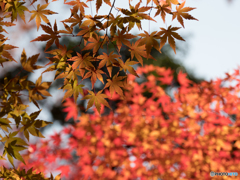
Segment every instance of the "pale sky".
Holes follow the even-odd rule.
[[[193,36],[188,39],[190,48],[187,57],[183,60],[184,64],[191,69],[193,69],[196,74],[205,78],[209,80],[215,78],[219,77],[223,77],[225,73],[237,68],[237,65],[240,65],[239,47],[240,39],[240,22],[237,20],[240,15],[240,1],[236,0],[230,4],[225,0],[188,0],[187,2],[190,7],[196,7],[198,8],[192,11],[192,15],[200,21],[190,21],[186,22],[185,27],[185,33],[183,30],[183,34],[191,33]]]

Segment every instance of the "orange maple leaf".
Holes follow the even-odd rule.
[[[178,39],[179,40],[186,41],[177,33],[173,31],[175,31],[181,28],[179,27],[172,27],[171,25],[167,28],[169,29],[159,28],[162,30],[158,32],[158,35],[162,37],[160,37],[161,39],[159,51],[164,46],[168,39],[169,44],[174,51],[176,55],[176,47],[174,38]]]
[[[111,96],[112,99],[112,96],[114,93],[115,92],[121,96],[122,98],[123,96],[123,92],[121,88],[122,86],[122,88],[126,85],[126,81],[122,81],[128,76],[118,76],[119,73],[118,73],[114,76],[113,77],[112,81],[111,79],[107,79],[108,82],[106,84],[104,88],[104,89],[108,87],[109,87],[110,92]]]
[[[63,46],[60,44],[58,49],[55,49],[45,52],[56,56],[53,57],[58,57],[60,54],[63,58],[63,56],[68,56],[66,57],[71,58],[72,57],[71,53],[74,51],[70,50],[67,50],[67,49],[66,45]]]
[[[116,41],[116,43],[119,51],[121,49],[122,45],[122,43],[128,46],[128,47],[131,46],[131,45],[128,39],[132,39],[136,37],[137,36],[135,36],[131,34],[126,33],[125,35],[126,29],[125,27],[121,32],[118,30],[118,35],[116,35],[113,37],[113,41]]]
[[[40,4],[37,5],[37,9],[36,11],[34,10],[31,11],[32,14],[30,18],[29,22],[35,18],[36,18],[36,22],[37,28],[38,31],[41,21],[41,18],[45,23],[49,24],[49,21],[45,15],[59,14],[50,10],[46,10],[46,9],[49,4],[45,4],[41,6],[40,5]]]
[[[100,20],[101,19],[105,17],[102,15],[96,15],[93,17],[90,15],[86,15],[83,17],[87,20],[83,20],[85,21],[81,24],[80,28],[86,27],[86,25],[89,29],[90,31],[90,27],[92,28],[91,31],[92,31],[96,30],[94,28],[94,26],[100,27],[98,28],[104,29],[103,26],[103,25]]]
[[[112,75],[112,69],[113,65],[118,66],[119,66],[119,62],[116,59],[120,56],[116,54],[113,54],[113,50],[109,55],[103,52],[103,55],[100,55],[96,58],[101,59],[102,59],[99,64],[99,68],[101,68],[106,64],[107,69],[111,78]]]
[[[180,3],[179,2],[178,0],[165,0],[167,4],[171,7],[172,4],[176,5]]]
[[[101,40],[100,36],[95,37],[97,38],[91,37],[88,39],[89,43],[82,49],[82,51],[87,50],[93,49],[93,51],[94,57],[95,55],[100,48],[102,47],[106,40],[106,38],[104,38],[104,41],[99,41]]]
[[[157,11],[154,17],[155,17],[160,14],[163,21],[165,23],[166,12],[167,13],[171,13],[171,7],[170,9],[169,5],[165,4],[164,5],[160,6],[162,5],[157,5],[156,10],[157,8]]]
[[[80,16],[75,12],[74,14],[73,11],[71,17],[60,22],[71,23],[71,26],[70,27],[72,28],[77,25],[78,25],[79,29],[81,24],[82,24],[83,16],[81,13]]]
[[[182,26],[184,27],[183,17],[184,19],[193,20],[199,20],[195,18],[188,13],[186,12],[188,12],[195,9],[195,8],[188,7],[184,7],[185,3],[185,0],[182,4],[176,7],[176,12],[173,12],[173,15],[172,20],[174,20],[177,16],[177,19]]]
[[[74,61],[74,64],[73,62],[72,67],[74,70],[78,68],[82,77],[83,77],[87,67],[90,68],[90,67],[94,68],[93,64],[90,62],[94,60],[94,58],[93,57],[88,54],[90,54],[89,52],[85,54],[84,54],[83,58],[81,54],[77,52],[77,56],[75,56],[68,60],[69,61]]]
[[[74,61],[73,65],[72,63],[72,68],[75,69],[77,69],[79,66],[80,65],[83,63],[84,63],[85,67],[94,67],[91,62],[92,60],[93,62],[93,57],[88,55],[90,54],[89,52],[83,55],[85,56],[83,56],[79,53],[77,51],[77,56],[75,56],[68,60],[69,61]]]
[[[72,13],[74,12],[75,13],[79,12],[77,11],[80,10],[80,14],[84,15],[85,13],[85,7],[88,8],[88,7],[85,3],[80,1],[81,0],[73,0],[75,1],[66,2],[68,3],[64,2],[64,4],[65,4],[73,6]]]
[[[73,33],[73,29],[70,25],[70,27],[66,24],[63,22],[62,22],[66,30],[59,30],[58,33],[62,33],[71,34]]]
[[[146,49],[147,57],[149,56],[152,48],[153,46],[155,49],[159,49],[159,45],[156,39],[159,39],[159,36],[156,35],[157,31],[155,31],[150,34],[147,33],[149,32],[143,31],[146,33],[142,33],[138,35],[142,37],[143,37],[140,42],[139,45],[140,46],[145,44]]]
[[[86,95],[86,96],[82,98],[82,100],[87,99],[91,99],[88,102],[87,109],[85,110],[87,110],[95,104],[96,107],[100,115],[100,111],[101,105],[102,104],[110,108],[111,110],[111,108],[108,103],[108,102],[104,99],[108,97],[107,95],[102,93],[102,90],[100,91],[96,94],[92,91],[88,91],[90,90],[87,91],[91,94],[90,95]]]
[[[94,87],[94,85],[97,79],[98,79],[104,84],[103,78],[101,74],[105,74],[105,72],[104,72],[98,68],[99,69],[95,69],[95,67],[86,67],[87,71],[88,70],[90,71],[88,72],[84,75],[83,80],[87,78],[91,77],[92,87]]]
[[[130,61],[130,57],[125,63],[120,59],[119,63],[120,61],[120,67],[121,65],[120,71],[123,69],[126,74],[126,70],[127,70],[132,74],[138,77],[139,77],[133,67],[129,66],[132,65],[138,64],[138,62],[134,61]]]
[[[138,39],[134,44],[133,42],[131,46],[129,46],[130,49],[129,50],[131,53],[131,58],[132,60],[134,56],[135,56],[139,63],[143,66],[143,61],[142,57],[147,58],[148,58],[146,53],[146,49],[144,44],[140,46],[139,44],[141,40],[142,39]],[[156,60],[150,55],[149,54],[149,58]]]

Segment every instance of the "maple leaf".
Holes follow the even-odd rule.
[[[52,122],[43,121],[43,120],[36,119],[39,114],[42,111],[41,110],[34,112],[29,115],[26,113],[25,112],[22,116],[22,120],[21,123],[23,126],[22,128],[21,126],[20,132],[24,131],[24,135],[27,139],[29,142],[29,133],[33,135],[33,136],[40,137],[44,138],[44,137],[40,131],[39,128],[47,126],[48,124],[52,124]]]
[[[123,26],[123,18],[121,18],[121,15],[119,15],[116,17],[114,17],[114,16],[111,12],[109,16],[107,16],[107,20],[108,19],[103,25],[104,30],[105,29],[110,26],[111,26],[110,29],[110,34],[111,36],[115,36],[116,30],[117,30],[117,26],[121,28],[121,29],[125,28]]]
[[[77,25],[78,25],[79,29],[82,23],[83,17],[82,13],[80,13],[80,17],[76,12],[74,13],[73,11],[71,17],[60,22],[71,23],[71,26],[70,27],[72,28]]]
[[[2,21],[5,19],[2,17],[0,17],[0,32],[4,31],[5,32],[7,33],[7,31],[1,27],[3,26],[7,26],[8,27],[17,25],[15,24],[10,22]],[[4,36],[3,35],[0,36],[3,36],[1,39],[4,39]]]
[[[185,0],[182,4],[176,7],[176,12],[173,12],[173,15],[172,20],[173,20],[177,17],[178,22],[184,27],[183,17],[184,19],[193,20],[198,20],[192,16],[188,13],[186,12],[188,12],[195,9],[195,8],[188,7],[184,7],[186,1]]]
[[[44,34],[31,41],[31,42],[36,41],[47,41],[46,47],[45,48],[45,52],[49,47],[50,49],[50,47],[54,42],[55,40],[55,44],[56,44],[58,48],[59,46],[59,40],[60,36],[58,34],[57,26],[56,21],[55,19],[54,30],[54,32],[51,27],[47,26],[41,24],[42,29],[47,33],[49,34]]]
[[[90,52],[86,53],[82,58],[82,55],[77,52],[77,56],[75,56],[68,60],[69,61],[74,61],[74,63],[72,65],[73,70],[76,70],[78,68],[80,72],[80,75],[83,77],[86,70],[86,68],[90,68],[90,67],[94,68],[93,64],[90,62],[95,60],[94,59],[94,58],[88,54],[90,54]],[[75,72],[76,74],[76,71]]]
[[[119,62],[116,59],[120,56],[116,54],[112,54],[115,52],[110,52],[110,54],[109,55],[103,52],[103,55],[100,55],[96,58],[101,59],[102,59],[99,64],[99,68],[101,68],[106,64],[107,69],[111,78],[112,74],[112,69],[113,65],[118,66],[119,66]]]
[[[130,57],[125,63],[121,60],[119,61],[120,63],[120,67],[121,65],[120,71],[123,69],[126,74],[126,70],[127,70],[132,74],[138,77],[139,77],[133,67],[129,66],[132,65],[138,64],[138,62],[134,61],[130,61]]]
[[[80,14],[84,15],[85,13],[85,8],[89,8],[88,7],[85,3],[80,1],[81,0],[73,0],[75,1],[66,2],[68,3],[64,2],[64,4],[65,4],[73,6],[72,13],[74,12],[75,13],[79,12],[78,11],[79,9],[80,13]]]
[[[66,57],[70,58],[72,57],[71,53],[74,51],[70,50],[67,50],[67,49],[66,45],[63,46],[60,44],[58,49],[54,49],[50,51],[45,52],[56,56],[53,57],[57,57],[58,56],[59,58],[59,54],[61,57],[68,56]]]
[[[140,46],[144,44],[145,44],[146,49],[147,57],[149,56],[152,48],[153,46],[155,49],[159,49],[159,45],[156,39],[160,39],[159,38],[156,33],[158,32],[156,31],[152,32],[149,36],[148,32],[144,31],[146,33],[137,34],[142,37],[143,37],[140,42],[139,45]]]
[[[87,109],[85,110],[87,110],[95,104],[96,107],[100,115],[100,111],[101,105],[102,104],[105,106],[109,107],[111,110],[111,108],[108,103],[105,99],[106,97],[107,99],[107,95],[102,93],[102,90],[100,90],[96,95],[93,91],[89,91],[89,90],[87,91],[91,94],[90,95],[86,95],[86,96],[82,98],[82,100],[87,99],[91,99],[88,102]]]
[[[83,78],[84,79],[91,77],[92,87],[94,87],[94,85],[97,79],[98,79],[104,84],[103,78],[101,74],[105,74],[105,72],[103,72],[98,66],[98,69],[95,69],[95,67],[86,67],[87,71],[88,70],[90,71],[86,73]]]
[[[3,39],[5,40],[1,40],[0,43],[0,63],[3,68],[3,64],[1,63],[8,61],[15,61],[17,64],[17,62],[11,55],[7,50],[10,50],[18,47],[7,44],[4,44],[4,42],[8,39]]]
[[[106,17],[102,15],[96,15],[93,17],[90,15],[85,15],[84,18],[86,19],[88,20],[86,20],[81,24],[80,28],[87,27],[89,28],[89,32],[90,30],[91,32],[96,30],[96,27],[98,27],[102,29],[104,29],[103,26],[103,25],[100,20],[101,19]]]
[[[167,68],[169,69],[162,71],[164,72],[158,73],[162,75],[160,76],[164,76],[157,79],[160,81],[161,81],[162,85],[163,84],[171,85],[173,78],[172,72],[170,68]]]
[[[28,145],[25,141],[18,137],[14,137],[18,134],[18,131],[14,131],[16,132],[9,133],[9,135],[5,137],[1,138],[1,142],[5,142],[4,147],[3,156],[7,155],[9,161],[14,167],[13,161],[13,157],[19,160],[25,164],[25,162],[21,155],[20,155],[19,151],[21,151],[28,148],[24,147],[24,146],[28,146]]]
[[[74,99],[75,103],[76,102],[78,97],[80,93],[83,95],[83,91],[82,87],[84,87],[84,85],[80,84],[79,86],[78,84],[78,80],[73,80],[69,79],[69,82],[61,87],[60,89],[67,90],[67,91],[64,96],[62,100],[62,102],[67,98],[73,95]]]
[[[68,26],[68,25],[63,22],[62,22],[66,30],[59,30],[58,33],[62,33],[71,34],[73,33],[73,28]]]
[[[43,70],[42,74],[46,72],[57,70],[55,74],[55,76],[54,80],[56,79],[58,75],[64,71],[66,71],[67,68],[71,68],[71,65],[66,62],[67,60],[66,56],[61,57],[62,56],[61,55],[58,56],[61,56],[58,58],[50,58],[48,56],[48,59],[50,59],[51,63],[50,61],[47,65],[44,66],[46,66],[53,63],[55,64],[49,67],[44,71]]]
[[[69,165],[62,165],[56,169],[60,171],[61,171],[61,175],[66,176],[64,177],[68,177],[69,171],[70,173],[70,169]]]
[[[20,61],[24,69],[29,72],[34,72],[32,71],[38,69],[42,68],[42,66],[34,65],[37,61],[38,57],[40,54],[33,55],[33,56],[28,58],[28,60],[26,54],[25,50],[24,48],[21,55],[21,59]]]
[[[167,4],[171,7],[172,4],[176,5],[180,4],[178,0],[165,0]]]
[[[96,3],[96,11],[98,14],[98,11],[102,5],[102,0],[97,0]],[[105,0],[103,1],[111,7],[111,3],[110,0]],[[88,1],[89,1],[90,0],[88,0]]]
[[[90,178],[88,177],[92,177],[94,173],[92,166],[88,165],[84,165],[86,166],[83,166],[82,171],[82,173],[84,176],[85,177],[88,179]]]
[[[162,30],[157,33],[160,37],[161,35],[160,39],[161,39],[159,51],[164,46],[168,39],[168,41],[170,46],[174,51],[176,55],[176,47],[174,38],[178,39],[179,40],[186,41],[177,33],[173,31],[175,31],[181,28],[179,27],[172,27],[171,25],[167,28],[169,29],[159,28]]]
[[[27,7],[26,7],[22,5],[26,3],[25,2],[13,1],[7,1],[6,5],[5,6],[5,12],[11,12],[11,22],[13,22],[16,18],[17,20],[17,15],[21,16],[20,17],[24,22],[24,24],[25,22],[26,24],[25,19],[24,11],[29,11]]]
[[[138,39],[135,43],[131,43],[133,44],[129,46],[129,50],[131,53],[131,59],[135,58],[133,57],[135,56],[139,63],[143,66],[143,61],[142,57],[147,58],[148,58],[147,54],[146,53],[146,49],[144,44],[140,46],[141,39]],[[156,60],[150,55],[149,54],[149,58]]]
[[[45,82],[41,83],[42,81],[42,74],[37,80],[34,88],[30,90],[29,91],[29,99],[30,103],[32,100],[34,104],[39,108],[39,107],[36,101],[34,100],[42,100],[46,98],[43,96],[51,96],[51,94],[47,91],[45,90],[49,88],[52,82]]]
[[[74,100],[70,98],[67,98],[65,103],[63,103],[63,106],[67,107],[62,110],[65,112],[67,112],[66,121],[70,119],[71,118],[73,118],[75,120],[77,119],[78,113],[78,108],[76,104],[75,102],[74,104]]]
[[[46,9],[49,4],[45,4],[41,6],[40,5],[40,4],[37,5],[37,9],[36,11],[34,10],[31,11],[32,14],[30,18],[29,22],[35,18],[36,18],[36,22],[37,28],[38,31],[41,21],[41,18],[45,23],[49,24],[49,21],[45,15],[48,15],[57,14],[57,13],[50,10],[48,10]]]
[[[187,87],[191,81],[185,77],[187,77],[187,74],[186,74],[181,71],[180,71],[177,77],[178,81],[179,82],[181,86],[183,86]]]
[[[126,28],[125,28],[120,32],[118,29],[118,35],[116,35],[113,37],[113,41],[117,41],[116,42],[119,52],[122,46],[122,43],[128,46],[132,46],[131,45],[128,39],[132,39],[136,37],[136,36],[133,35],[128,33],[125,34],[126,30]]]
[[[117,74],[113,76],[112,81],[111,79],[107,79],[108,82],[106,84],[104,88],[104,89],[108,87],[109,87],[110,92],[111,96],[112,99],[112,96],[114,93],[115,92],[121,96],[122,98],[123,96],[123,92],[121,88],[122,86],[122,88],[126,85],[126,81],[121,81],[125,79],[126,79],[127,76],[118,76],[119,73],[117,73]]]
[[[108,96],[112,98],[110,99],[114,101],[119,100],[120,96],[115,92],[112,93],[114,94],[110,94],[109,90],[107,89],[105,89],[104,93]]]
[[[82,49],[82,51],[87,50],[88,50],[92,49],[93,51],[94,56],[95,56],[97,52],[101,47],[102,49],[102,47],[105,43],[106,42],[106,38],[105,37],[103,41],[102,42],[100,36],[95,37],[97,38],[91,37],[88,39],[89,43]]]
[[[52,83],[53,82],[42,82],[42,76],[40,76],[37,80],[35,86],[34,90],[35,90],[41,94],[45,96],[51,96],[51,94],[45,90],[48,89]]]
[[[55,79],[57,79],[64,78],[64,84],[66,83],[65,81],[68,81],[68,79],[76,80],[78,79],[77,75],[81,75],[79,74],[81,73],[76,70],[74,71],[70,65],[67,67],[66,67],[65,71],[64,71],[60,73],[57,73],[56,71]]]
[[[141,2],[138,2],[135,7],[131,6],[131,4],[129,4],[130,8],[131,11],[130,11],[127,9],[116,8],[119,9],[124,15],[128,16],[122,18],[123,23],[129,23],[128,27],[128,31],[129,31],[133,28],[135,24],[137,25],[139,30],[142,29],[141,24],[141,20],[145,19],[154,21],[157,22],[148,15],[142,12],[148,11],[152,7],[143,7],[139,8]]]
[[[22,104],[18,105],[13,108],[14,110],[8,114],[7,118],[13,118],[15,120],[16,126],[18,129],[21,119],[21,117],[20,116],[24,114],[26,110],[25,109],[29,106],[27,105]]]
[[[165,4],[164,5],[160,6],[162,5],[157,5],[156,10],[157,8],[157,11],[154,17],[155,17],[160,14],[163,21],[165,23],[166,12],[167,13],[171,13],[171,7],[170,9],[169,5]]]

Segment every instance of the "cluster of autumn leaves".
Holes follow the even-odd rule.
[[[23,48],[20,60],[23,69],[31,73],[38,69],[46,68],[36,82],[29,81],[27,76],[22,77],[20,72],[12,79],[4,78],[4,83],[0,84],[0,127],[3,132],[0,136],[3,146],[3,153],[0,157],[1,163],[8,159],[13,168],[2,167],[0,171],[0,178],[24,179],[60,179],[60,175],[55,177],[45,178],[44,171],[51,168],[45,162],[54,162],[56,158],[68,160],[72,165],[63,165],[58,168],[68,178],[99,179],[101,177],[108,179],[132,179],[138,177],[146,178],[150,177],[166,179],[182,177],[193,178],[207,177],[207,173],[211,170],[222,171],[231,166],[233,172],[238,166],[238,161],[228,160],[231,156],[238,157],[237,151],[231,152],[233,146],[239,149],[238,129],[237,125],[227,127],[226,118],[220,114],[221,110],[230,114],[235,114],[238,120],[238,107],[235,103],[237,98],[236,94],[231,94],[233,89],[220,87],[221,81],[217,84],[204,82],[201,86],[190,84],[183,73],[179,73],[178,80],[181,86],[173,101],[160,86],[154,87],[157,80],[164,84],[170,85],[172,81],[171,70],[150,66],[136,71],[132,66],[138,63],[142,65],[144,59],[154,59],[151,55],[152,47],[161,52],[161,48],[168,42],[176,54],[175,39],[185,41],[176,31],[181,27],[174,27],[170,26],[151,33],[146,31],[134,36],[131,31],[135,25],[142,31],[142,20],[156,21],[157,16],[165,23],[166,14],[172,16],[172,20],[176,19],[184,28],[184,19],[197,20],[188,13],[195,8],[185,7],[185,3],[177,0],[147,0],[145,4],[140,0],[134,7],[129,0],[129,9],[115,7],[115,1],[105,0],[103,2],[111,8],[107,15],[85,15],[85,10],[92,1],[64,0],[64,4],[70,6],[71,16],[62,21],[65,30],[58,30],[57,21],[53,25],[46,16],[58,14],[46,8],[51,2],[32,0],[28,5],[25,1],[17,0],[2,0],[0,4],[1,9],[0,26],[0,64],[4,67],[5,62],[12,61],[17,62],[8,51],[18,47],[6,43],[8,39],[6,27],[13,28],[19,16],[25,23],[25,16],[30,13],[29,21],[36,20],[37,31],[40,27],[45,33],[30,42],[41,41],[46,42],[45,52],[51,55],[49,62],[44,67],[37,65],[39,53],[28,58]],[[55,79],[64,79],[64,83],[60,89],[66,91],[62,101],[66,100],[68,118],[73,117],[80,120],[75,127],[64,129],[65,135],[70,135],[68,148],[60,148],[61,139],[60,135],[53,136],[51,140],[45,142],[36,148],[30,147],[24,139],[29,140],[30,135],[43,137],[39,129],[51,123],[37,118],[41,110],[28,114],[26,100],[33,103],[39,108],[38,102],[52,95],[47,91],[53,82],[42,82],[42,77],[45,72],[55,71]],[[79,45],[80,51],[76,56],[72,56],[73,52],[59,42],[63,34],[75,37],[82,36]],[[81,93],[84,99],[89,99],[87,109],[95,105],[96,115],[83,114],[80,118],[77,114],[76,101]],[[107,100],[108,96],[114,99],[121,97],[121,102],[116,112],[117,116],[112,112],[107,116],[99,116],[102,106],[110,107]],[[140,85],[133,81],[142,73],[147,73],[154,70],[161,77],[148,76],[149,81]],[[90,78],[93,88],[84,94],[82,80]],[[132,58],[124,60],[120,51],[125,44],[129,49]],[[118,53],[106,52],[99,54],[99,50],[112,44]],[[106,83],[103,90],[95,92],[94,85],[97,80]],[[25,164],[25,169],[15,168],[14,158]],[[113,67],[118,67],[126,75],[112,74]],[[204,118],[203,126],[205,137],[198,136],[201,130],[200,126],[197,122],[201,123]],[[102,0],[96,0],[96,13],[103,5]],[[153,94],[148,100],[142,93],[147,90]],[[215,151],[220,152],[225,161],[214,166],[218,162],[223,160],[216,155]],[[28,149],[29,154],[23,157],[19,152]],[[75,35],[73,30],[76,25],[81,30]],[[212,110],[210,103],[216,100],[216,108]],[[233,145],[223,138],[228,135],[231,142],[235,141]],[[37,160],[31,159],[31,154],[36,153]],[[153,20],[151,16],[152,10],[156,12]],[[234,76],[228,76],[227,80],[238,78]],[[130,43],[133,38],[139,38],[136,42]],[[68,98],[73,96],[75,102],[71,102]],[[130,161],[130,156],[135,156],[134,162]],[[56,45],[56,49],[49,50],[52,45]],[[117,15],[113,15],[113,8],[117,11]],[[107,67],[107,72],[102,71],[103,67]],[[51,141],[58,146],[50,146]],[[81,159],[74,162],[75,156]],[[70,152],[75,151],[75,155],[71,156]],[[27,92],[27,98],[21,96]],[[20,138],[19,134],[23,134],[24,138]],[[81,49],[81,43],[86,47]],[[211,140],[211,146],[206,144]],[[148,162],[148,168],[143,164]],[[105,32],[100,36],[98,32]],[[108,88],[108,94],[104,93]],[[217,136],[212,132],[218,132]],[[236,70],[235,76],[239,75]],[[195,112],[197,106],[199,111]],[[180,168],[175,167],[176,163]],[[42,20],[46,24],[41,24]]]
[[[129,83],[124,92],[125,99],[121,99],[120,95],[113,93],[112,99],[118,102],[117,109],[104,116],[99,115],[95,107],[94,114],[82,114],[78,116],[78,105],[69,97],[64,105],[67,115],[66,120],[71,118],[75,121],[74,125],[69,125],[45,140],[31,145],[24,157],[26,165],[22,164],[19,166],[25,169],[32,167],[39,172],[49,172],[60,171],[63,178],[75,180],[82,179],[115,179],[122,180],[139,178],[144,179],[216,179],[220,177],[210,177],[209,172],[238,172],[240,157],[240,130],[239,126],[240,112],[239,83],[240,73],[238,68],[233,74],[227,74],[226,78],[196,84],[187,79],[185,74],[180,71],[177,77],[180,87],[173,87],[171,96],[161,87],[157,83],[171,87],[171,81],[162,81],[163,77],[173,80],[173,70],[149,65],[135,71],[144,78],[142,83],[137,82],[136,76],[130,74],[127,78]],[[237,177],[226,177],[226,179],[240,179]],[[102,106],[101,114],[107,109]],[[106,94],[110,96],[110,92],[106,90]],[[146,92],[151,95],[146,98]]]

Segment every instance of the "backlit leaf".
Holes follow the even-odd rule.
[[[36,22],[37,28],[38,31],[41,21],[41,18],[45,23],[49,24],[49,21],[45,15],[48,15],[57,14],[57,13],[50,10],[48,10],[46,9],[49,4],[43,4],[41,7],[40,4],[37,5],[37,10],[32,10],[31,12],[32,14],[30,18],[29,22],[35,18],[36,18]]]
[[[171,47],[174,51],[176,54],[176,47],[174,38],[178,39],[179,40],[186,41],[177,33],[173,31],[175,31],[181,28],[177,27],[175,27],[169,26],[168,29],[160,28],[162,30],[157,33],[157,34],[162,37],[160,37],[161,39],[159,51],[164,46],[168,39],[168,42]]]
[[[86,97],[81,98],[84,99],[89,99],[87,107],[86,111],[87,110],[94,105],[95,105],[100,115],[100,108],[102,103],[105,107],[106,106],[111,109],[111,108],[108,103],[108,102],[104,99],[108,97],[106,95],[102,93],[102,90],[100,91],[96,94],[92,91],[87,91],[91,94],[84,96]]]

